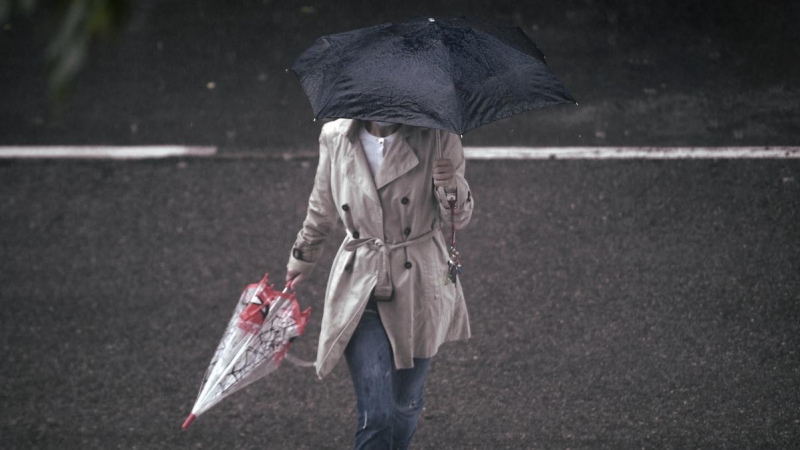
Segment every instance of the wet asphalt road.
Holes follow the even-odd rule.
[[[407,1],[402,4],[245,1],[156,2],[140,1],[119,41],[97,45],[63,109],[48,108],[41,55],[49,37],[42,16],[4,26],[0,38],[0,145],[90,144],[95,145],[185,144],[219,146],[226,158],[132,162],[0,161],[0,449],[347,449],[355,423],[352,387],[343,365],[322,382],[309,370],[287,366],[206,413],[185,433],[179,429],[194,400],[201,378],[241,289],[268,271],[279,281],[292,241],[302,221],[316,160],[229,159],[232,150],[273,156],[285,151],[314,151],[318,128],[293,76],[284,72],[296,55],[319,35],[419,14],[466,14],[521,26],[543,47],[550,65],[583,105],[526,114],[468,133],[465,145],[798,145],[797,12],[792,3],[669,1],[627,2],[580,0],[556,2]],[[478,204],[471,225],[459,237],[474,338],[443,347],[426,386],[426,407],[415,441],[415,449],[791,449],[800,443],[800,161],[592,161],[470,162],[466,171]],[[340,234],[334,237],[315,277],[298,295],[314,309],[307,336],[297,342],[293,352],[308,359],[315,354],[326,273]]]
[[[445,345],[437,358],[426,387],[426,407],[416,438],[416,449],[463,449],[794,448],[800,443],[800,162],[786,161],[600,161],[470,162],[466,171],[478,204],[473,222],[459,237],[466,270],[464,282],[475,335],[469,342]],[[354,425],[353,398],[347,372],[341,364],[326,380],[318,381],[311,370],[288,366],[209,411],[184,434],[179,426],[192,405],[202,375],[242,287],[268,270],[280,280],[290,244],[302,220],[316,161],[276,161],[261,159],[194,159],[147,162],[0,162],[0,339],[3,363],[0,367],[0,447],[10,449],[190,449],[347,449]],[[314,310],[308,334],[294,346],[297,356],[312,358],[318,332],[326,270],[338,242],[332,242],[314,280],[298,294]]]

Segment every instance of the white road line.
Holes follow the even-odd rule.
[[[124,159],[150,159],[186,156],[193,157],[206,157],[216,155],[217,147],[167,146],[43,146],[39,147],[29,146],[0,146],[0,159]]]
[[[465,147],[464,151],[467,159],[488,160],[501,159],[524,160],[549,159],[771,159],[800,158],[800,147],[767,147],[751,146],[753,147]]]
[[[472,160],[530,160],[563,159],[581,160],[596,159],[779,159],[800,158],[800,146],[743,146],[741,147],[464,147],[465,157]],[[149,159],[175,157],[209,157],[214,156],[228,158],[262,158],[287,160],[300,159],[313,159],[319,154],[315,151],[282,152],[278,155],[266,151],[230,152],[218,152],[217,147],[186,146],[16,146],[0,146],[0,159]]]

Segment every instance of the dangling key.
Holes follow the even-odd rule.
[[[448,275],[449,281],[455,285],[457,282],[457,276],[462,273],[462,268],[460,262],[460,256],[458,252],[454,247],[451,247],[451,251],[450,258],[448,261]]]

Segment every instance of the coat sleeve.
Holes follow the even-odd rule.
[[[288,261],[287,268],[308,275],[322,254],[325,241],[336,224],[338,217],[331,188],[331,159],[328,133],[323,129],[319,139],[320,146],[319,159],[314,185],[309,200],[306,217],[298,234]]]
[[[457,230],[466,227],[470,220],[474,206],[474,200],[468,184],[465,177],[465,158],[460,138],[456,135],[452,133],[437,130],[440,136],[441,142],[442,158],[447,158],[453,161],[456,172],[455,176],[457,185],[456,200],[456,209],[453,222],[454,220]],[[448,199],[443,187],[438,187],[436,190],[436,196],[439,201],[440,213],[440,220],[444,223],[449,225],[451,222],[451,213]]]

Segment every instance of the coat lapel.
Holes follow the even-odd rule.
[[[406,137],[402,126],[397,137],[392,143],[392,145],[387,151],[382,165],[375,178],[375,185],[377,189],[380,189],[406,173],[418,165],[419,161],[413,149],[408,143],[405,138]]]
[[[358,136],[358,130],[362,123],[357,120],[353,120],[351,126],[346,135],[342,169],[345,176],[360,188],[366,196],[374,201],[379,203],[378,193]]]

